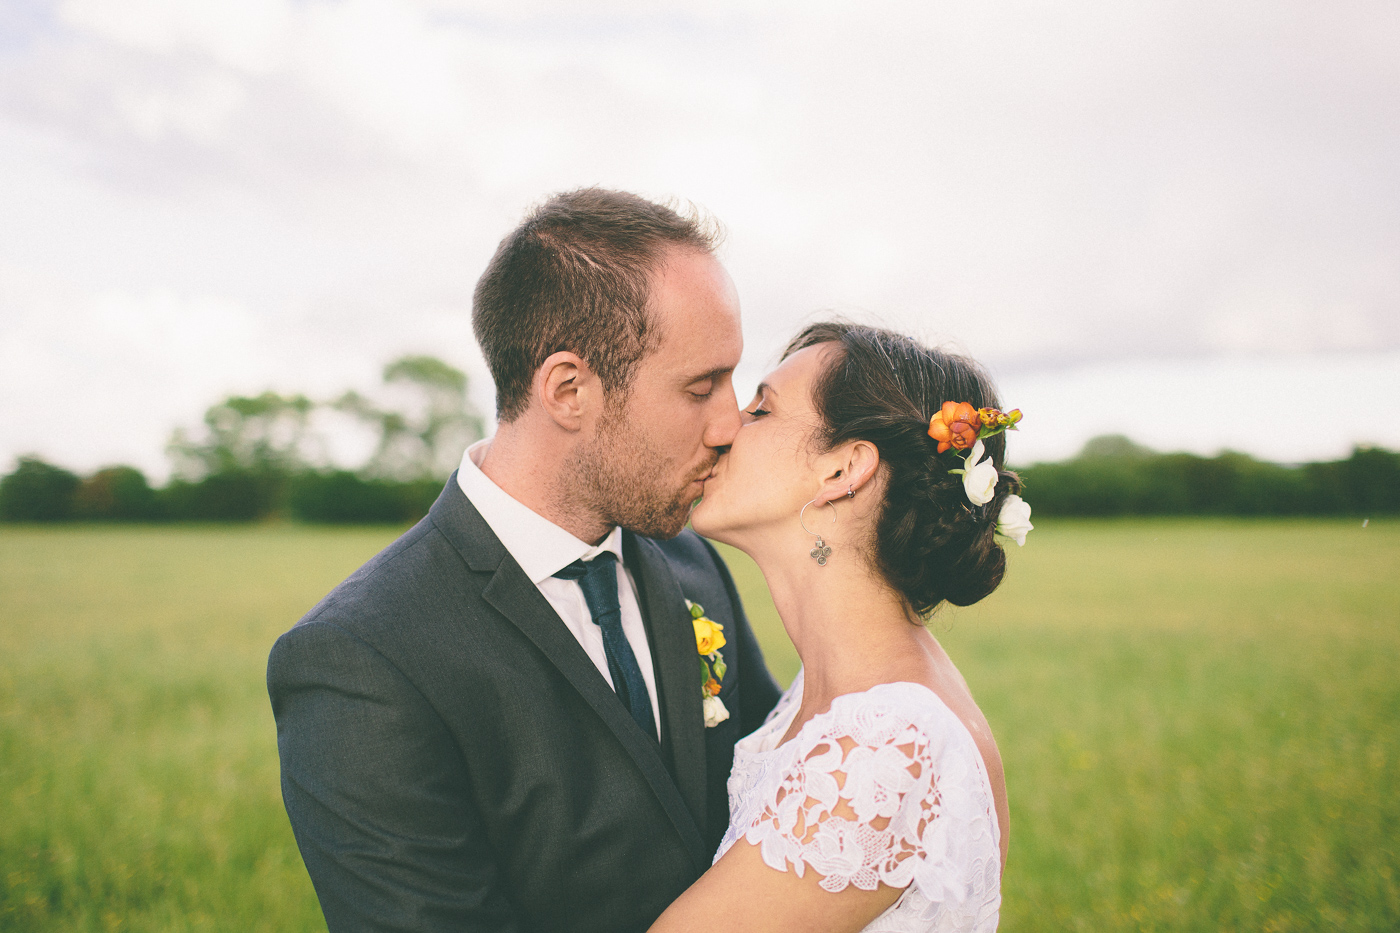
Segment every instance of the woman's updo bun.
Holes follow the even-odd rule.
[[[1007,496],[1020,491],[1019,477],[1004,469],[1005,434],[984,439],[985,451],[1000,472],[992,501],[980,506],[970,503],[960,476],[947,471],[960,466],[954,451],[939,455],[936,442],[928,435],[929,420],[945,402],[968,402],[977,408],[1000,408],[992,382],[979,365],[968,358],[924,346],[908,337],[883,329],[842,322],[824,322],[808,326],[789,343],[783,358],[812,345],[831,343],[839,349],[812,385],[812,403],[822,422],[816,439],[825,450],[853,440],[867,440],[880,451],[885,498],[875,524],[874,559],[881,574],[907,598],[915,612],[925,617],[944,601],[961,606],[973,604],[997,589],[1005,570],[1005,553],[995,537],[996,518]]]

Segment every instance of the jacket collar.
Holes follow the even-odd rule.
[[[625,533],[624,550],[632,538],[637,560],[628,559],[645,592],[644,618],[650,618],[650,634],[665,727],[675,758],[677,781],[668,773],[660,744],[641,730],[556,613],[459,487],[455,472],[427,516],[473,571],[493,574],[481,593],[485,600],[528,638],[549,659],[611,731],[643,775],[678,832],[699,873],[708,868],[709,858],[696,814],[705,814],[705,768],[703,735],[685,722],[701,722],[698,665],[694,660],[694,638],[681,590],[658,548],[650,542]],[[683,671],[681,634],[689,648]],[[685,626],[676,624],[683,614]],[[674,600],[679,609],[667,606]]]
[[[703,722],[701,679],[694,629],[682,590],[663,553],[653,540],[626,531],[623,536],[623,549],[640,591],[652,654],[663,721],[663,748],[670,754],[675,782],[703,833],[705,828],[707,792],[706,742],[703,729],[697,726]]]
[[[467,447],[455,477],[457,485],[503,545],[534,583],[538,584],[576,560],[591,560],[604,551],[613,551],[620,561],[625,559],[621,549],[621,528],[616,528],[597,545],[591,545],[533,510],[506,492],[480,469],[478,462],[484,458],[491,442],[488,438]]]

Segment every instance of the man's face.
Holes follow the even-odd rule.
[[[648,309],[660,335],[660,347],[639,362],[626,397],[610,402],[591,443],[580,453],[579,477],[594,508],[609,522],[650,537],[671,538],[681,531],[721,450],[732,442],[740,423],[731,376],[743,350],[738,299],[730,276],[712,255],[691,249],[671,249],[653,278]]]

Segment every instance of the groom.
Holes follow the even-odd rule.
[[[426,518],[342,583],[275,644],[267,684],[277,722],[284,802],[331,931],[623,931],[642,930],[707,867],[728,822],[726,783],[736,740],[760,725],[778,697],[725,566],[710,545],[682,527],[719,454],[740,426],[731,377],[742,346],[736,293],[703,226],[666,208],[622,192],[586,189],[551,198],[503,241],[475,290],[473,325],[497,387],[497,436],[471,447]],[[724,628],[718,703],[707,699],[688,599]]]

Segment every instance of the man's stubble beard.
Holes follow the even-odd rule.
[[[594,440],[576,455],[574,466],[583,497],[581,504],[607,522],[644,536],[662,539],[674,538],[685,527],[695,500],[687,492],[692,482],[706,475],[719,457],[713,450],[703,468],[685,477],[685,483],[678,488],[662,486],[674,473],[675,465],[647,434],[629,419],[625,400],[610,403],[600,423]]]

